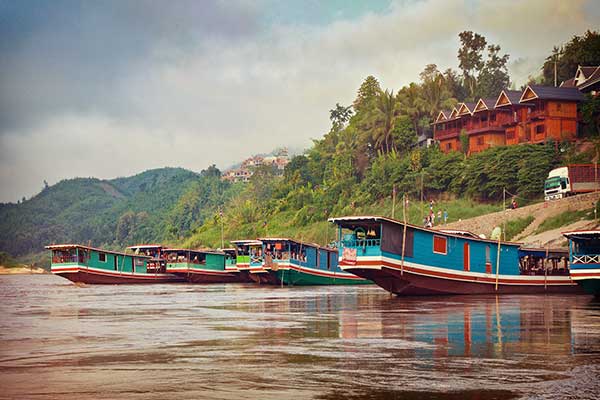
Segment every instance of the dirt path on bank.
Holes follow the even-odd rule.
[[[467,230],[477,234],[483,234],[489,237],[495,226],[501,226],[504,221],[509,221],[530,216],[534,217],[533,222],[512,240],[516,242],[521,242],[539,247],[563,247],[567,244],[561,232],[583,229],[592,229],[600,226],[594,221],[584,220],[553,230],[534,235],[535,230],[542,224],[544,220],[567,211],[587,210],[594,207],[596,203],[600,198],[600,192],[595,192],[531,205],[511,210],[502,211],[460,221],[453,222],[443,227],[447,229]]]

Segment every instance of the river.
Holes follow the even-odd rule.
[[[236,284],[224,285],[170,284],[166,285],[78,286],[53,275],[0,276],[0,398],[5,399],[346,399],[557,399],[600,399],[600,303],[589,296],[464,296],[408,298],[392,297],[377,286],[284,288]]]

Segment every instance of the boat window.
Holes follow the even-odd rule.
[[[114,255],[113,258],[114,270],[116,271],[118,268],[118,259],[117,255]]]
[[[438,254],[442,254],[446,255],[447,253],[447,238],[442,236],[434,235],[433,238],[433,252]]]
[[[135,272],[135,259],[133,256],[131,259],[131,264],[132,272]]]
[[[100,262],[106,262],[106,253],[98,253],[98,257]]]

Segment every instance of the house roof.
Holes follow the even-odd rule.
[[[597,67],[593,74],[592,74],[588,77],[586,81],[585,81],[577,87],[581,89],[585,88],[599,82],[600,80],[600,67]]]
[[[473,111],[474,113],[476,112],[488,110],[492,110],[495,108],[496,98],[480,98],[476,104]]]
[[[458,111],[458,115],[472,114],[476,104],[471,102],[463,102],[465,103],[461,103],[459,108]]]
[[[519,103],[520,98],[522,94],[522,91],[504,89],[506,90],[502,90],[495,103],[495,108],[504,106],[520,104]]]
[[[588,79],[592,75],[597,71],[599,67],[597,66],[579,66],[579,68],[581,71],[584,77]]]
[[[562,82],[560,86],[561,87],[575,87],[575,78],[572,78]]]
[[[447,111],[443,110],[441,110],[438,114],[437,119],[436,117],[435,123],[446,121],[448,118],[449,113]]]
[[[519,101],[524,102],[531,101],[536,99],[549,100],[581,101],[583,101],[584,97],[578,89],[573,87],[557,87],[537,85],[529,85],[523,92]]]

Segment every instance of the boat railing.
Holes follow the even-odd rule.
[[[346,239],[341,241],[341,246],[339,247],[354,248],[375,247],[379,247],[381,244],[381,239],[352,239],[350,240]]]
[[[600,264],[600,254],[587,254],[585,255],[573,255],[572,264]]]
[[[64,256],[53,256],[52,259],[52,263],[58,264],[63,263],[84,263],[85,261],[83,256],[71,255],[68,255]]]

